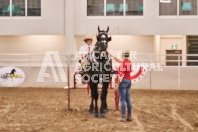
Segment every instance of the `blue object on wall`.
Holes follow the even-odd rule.
[[[119,7],[119,12],[123,12],[124,8],[124,4],[120,4]],[[125,7],[126,13],[129,9],[128,8],[128,4],[126,4]]]
[[[115,4],[107,4],[107,6],[106,11],[109,12],[115,12]]]
[[[138,12],[143,12],[143,4],[139,4],[138,7]]]
[[[21,12],[21,8],[19,7],[15,7],[14,11],[12,12],[15,13],[20,13]]]
[[[182,11],[192,11],[192,3],[188,2],[184,2],[182,6]]]
[[[9,12],[9,8],[7,7],[3,7],[3,12],[2,10],[3,14],[7,12]]]
[[[3,11],[1,12],[5,13],[10,12],[10,5],[6,6],[8,7],[3,7]],[[12,5],[12,11],[14,11],[14,7],[16,6]]]

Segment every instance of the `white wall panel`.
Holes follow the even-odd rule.
[[[106,28],[109,24],[110,28],[110,32],[119,27],[119,34],[126,35],[173,35],[194,34],[198,34],[198,28],[197,24],[198,20],[198,17],[183,17],[177,18],[179,17],[171,18],[159,18],[158,13],[158,0],[144,0],[144,17],[140,18],[126,17],[128,18],[120,17],[119,18],[113,17],[107,17],[103,18],[95,17],[86,17],[86,0],[75,0],[75,34],[77,35],[96,34],[97,32],[97,27],[99,24],[102,28]],[[118,30],[116,30],[111,34],[118,34]]]
[[[181,68],[181,89],[197,90],[198,90],[198,80],[197,82],[198,76],[198,68],[196,67],[184,67],[186,68]]]
[[[124,35],[112,35],[112,41],[108,43],[109,47],[109,50],[120,51],[126,50],[137,51],[137,53],[144,54],[154,54],[154,36],[148,36]],[[79,50],[82,45],[84,44],[83,39],[86,36],[76,36],[76,50]],[[93,39],[94,37],[93,46],[96,42],[96,38],[94,35]]]
[[[65,37],[60,35],[31,35],[29,36],[0,36],[0,53],[9,54],[17,53],[20,54],[28,53],[37,54],[43,54],[47,51],[58,51],[61,53],[65,53]]]
[[[151,88],[154,89],[164,89],[179,90],[178,75],[178,68],[176,67],[165,67],[164,66],[163,71],[151,71]]]
[[[96,34],[97,32],[97,27],[99,24],[102,28],[106,28],[109,24],[111,33],[117,35],[117,34],[128,35],[165,35],[163,34],[170,35],[184,35],[182,34],[194,35],[198,34],[198,28],[197,24],[198,20],[198,17],[188,17],[162,18],[158,16],[158,2],[155,0],[144,0],[144,16],[139,18],[135,17],[91,17],[86,17],[86,0],[75,0],[74,5],[74,23],[75,35],[79,35]],[[71,12],[72,10],[66,8],[63,0],[42,0],[42,17],[38,19],[29,19],[25,18],[19,19],[16,18],[12,19],[0,19],[0,35],[65,35],[65,25],[64,23],[67,18],[65,18],[65,11]]]
[[[30,19],[24,18],[26,17],[20,18],[11,18],[2,19],[0,16],[0,35],[63,35],[64,33],[64,0],[41,0],[42,4],[41,3],[42,13],[41,11],[42,16],[38,18]]]

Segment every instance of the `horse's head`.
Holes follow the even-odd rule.
[[[98,30],[97,41],[106,41],[108,43],[110,40],[111,42],[111,37],[108,37],[109,27],[110,26],[108,26],[106,31],[102,30],[101,31],[99,26],[98,25]]]
[[[13,74],[17,71],[15,69],[12,69],[11,74]]]
[[[105,51],[107,51],[108,46],[108,42],[111,41],[111,37],[108,36],[109,26],[106,31],[102,30],[101,31],[99,25],[98,28],[97,42],[95,46],[96,46],[96,50],[100,52]]]

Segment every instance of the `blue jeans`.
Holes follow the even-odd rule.
[[[128,115],[130,116],[132,111],[132,104],[130,98],[130,93],[131,81],[126,79],[123,79],[119,86],[119,95],[121,103],[122,116],[126,116],[126,102],[127,104]]]

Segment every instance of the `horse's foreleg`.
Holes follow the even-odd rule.
[[[97,88],[98,82],[93,82],[98,80],[98,77],[96,76],[91,79],[89,84],[90,84],[92,96],[93,97],[93,101],[95,101],[95,108],[94,106],[95,110],[94,112],[95,112],[93,116],[98,118],[99,117],[98,110],[98,104],[97,106],[98,96],[99,96],[98,93]]]
[[[107,112],[108,112],[107,101],[108,88],[109,87],[105,88],[105,93],[104,97],[105,95],[104,104],[104,111]]]
[[[89,114],[93,114],[93,110],[94,106],[93,102],[94,100],[95,99],[91,98],[91,103],[89,111]]]
[[[107,92],[109,83],[105,83],[107,82],[103,83],[102,91],[101,96],[101,104],[100,113],[103,114],[107,112],[108,111],[107,106],[107,101],[106,100],[107,96]]]
[[[98,96],[97,86],[96,88],[95,86],[94,90],[94,94],[95,106],[95,112],[94,117],[98,117],[97,118],[99,117],[98,112],[98,106],[97,103],[99,94]]]
[[[90,114],[93,114],[94,105],[93,101],[94,102],[93,90],[91,90],[91,103],[89,111]]]
[[[99,97],[98,92],[96,87],[94,90],[95,94],[94,92],[95,96],[94,95],[95,99],[95,112],[98,113],[98,104],[97,106],[98,97],[98,95]]]

